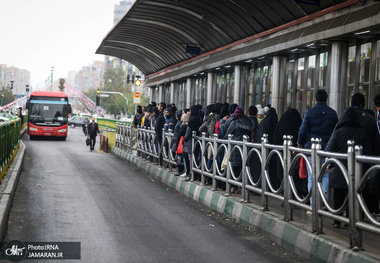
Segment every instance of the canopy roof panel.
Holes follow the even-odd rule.
[[[199,47],[201,54],[208,52],[237,41],[284,25],[311,15],[333,6],[358,1],[334,0],[195,0],[136,0],[134,4],[129,11],[109,33],[102,42],[96,53],[118,57],[123,59],[135,65],[146,75],[154,73],[163,69],[192,58],[197,55],[186,53],[186,45]]]

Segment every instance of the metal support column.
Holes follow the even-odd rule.
[[[378,45],[377,47],[378,42],[376,38],[375,40],[372,41],[371,50],[371,56],[369,74],[369,80],[368,99],[368,103],[367,107],[370,109],[376,108],[375,107],[372,97],[373,98],[378,94],[375,94],[375,87],[376,67],[376,63],[377,53]]]
[[[149,101],[153,101],[153,97],[152,96],[153,92],[152,91],[152,87],[148,87],[148,95]]]
[[[285,87],[284,83],[286,75],[286,58],[280,57],[281,56],[277,56],[273,57],[273,72],[272,101],[272,105],[276,110],[279,116],[281,116],[284,111],[285,107],[284,108],[285,100]]]
[[[235,77],[234,86],[233,103],[234,103],[238,104],[240,107],[241,103],[240,92],[241,82],[240,84],[241,76],[241,66],[239,65],[235,65],[235,72],[234,70]]]
[[[162,102],[163,98],[163,85],[159,85],[158,88],[158,103]]]
[[[359,91],[360,73],[361,55],[361,42],[359,39],[356,44],[356,49],[355,66],[355,72],[354,77],[355,75],[354,82],[354,87],[353,92],[355,93]]]
[[[175,91],[174,93],[175,88],[174,90],[175,86],[174,88],[174,82],[171,82],[170,85],[170,103],[175,103],[174,100]]]
[[[206,106],[214,102],[212,100],[213,90],[214,85],[213,84],[213,75],[215,75],[211,72],[207,73],[207,79],[206,96]]]
[[[330,83],[329,88],[330,86],[329,93],[329,106],[336,110],[337,112],[340,108],[341,102],[341,95],[342,89],[340,83],[341,83],[340,79],[341,73],[340,75],[340,70],[342,55],[342,43],[336,42],[332,44],[329,58],[331,62],[329,72],[330,70]]]
[[[186,108],[190,108],[192,102],[191,99],[191,78],[187,78],[186,83]]]

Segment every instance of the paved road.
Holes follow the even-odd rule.
[[[260,236],[255,235],[225,218],[167,188],[139,170],[110,154],[89,151],[85,144],[85,138],[80,128],[71,129],[67,141],[44,140],[32,141],[25,137],[27,152],[22,173],[11,212],[6,240],[37,241],[80,241],[82,249],[82,262],[304,262]]]

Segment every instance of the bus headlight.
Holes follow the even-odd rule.
[[[38,129],[33,127],[29,127],[29,130],[32,131],[38,131]]]
[[[68,130],[66,129],[62,129],[58,130],[58,132],[66,132]]]

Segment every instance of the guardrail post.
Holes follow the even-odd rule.
[[[194,165],[193,162],[195,158],[193,158],[194,154],[194,144],[195,146],[194,138],[196,135],[196,131],[193,131],[192,134],[192,149],[191,147],[192,151],[191,150],[192,154],[189,154],[189,162],[191,169],[191,181],[194,181],[194,173],[193,169]]]
[[[215,177],[216,175],[217,157],[217,142],[218,134],[214,134],[213,137],[213,147],[214,153],[212,162],[213,176],[212,187],[212,191],[215,191],[216,189],[216,181]]]
[[[242,202],[248,202],[248,191],[246,190],[247,178],[247,171],[246,167],[247,161],[247,148],[248,136],[244,135],[243,138],[243,147],[242,166],[242,193],[241,191],[242,197]]]
[[[322,219],[318,214],[318,210],[321,209],[321,204],[320,195],[317,186],[318,181],[318,177],[320,173],[320,169],[321,161],[319,156],[316,152],[321,149],[321,141],[322,140],[313,138],[311,139],[312,145],[311,149],[312,173],[312,227],[312,231],[315,233],[322,233],[323,229],[323,223]]]
[[[283,136],[283,154],[284,166],[283,170],[284,190],[284,219],[285,221],[289,221],[293,219],[293,210],[291,206],[289,205],[289,201],[291,198],[291,188],[289,178],[290,171],[289,170],[291,162],[291,153],[289,149],[289,148],[292,144],[292,136]]]
[[[171,157],[171,152],[172,138],[171,133],[174,131],[170,129],[168,131],[168,151],[167,153],[169,166],[169,170],[172,171],[172,168],[173,164],[172,166],[170,155]]]
[[[362,248],[362,230],[356,228],[356,223],[362,221],[363,219],[363,213],[357,197],[357,191],[360,185],[362,177],[363,170],[362,167],[362,163],[359,161],[357,161],[356,157],[362,155],[363,150],[362,146],[355,146],[355,155],[354,159],[355,163],[354,166],[355,170],[354,181],[355,183],[353,191],[354,203],[354,218],[353,223],[356,230],[354,235],[353,238],[355,241],[353,248],[355,250],[361,250]],[[351,222],[351,217],[350,220]]]
[[[265,168],[267,160],[267,156],[268,152],[265,146],[268,141],[268,135],[266,134],[265,133],[261,139],[261,153],[262,157],[261,172],[261,182],[262,186],[261,199],[261,203],[263,211],[267,211],[268,209],[268,199],[265,193],[266,193],[267,189],[267,184],[265,174]]]
[[[348,201],[349,223],[349,230],[350,244],[350,248],[357,247],[355,238],[356,234],[355,223],[356,223],[355,218],[355,172],[355,163],[354,142],[352,141],[348,141],[347,143],[348,147],[347,152],[347,162],[348,184]]]
[[[206,151],[205,146],[205,140],[206,134],[207,133],[203,132],[201,138],[201,184],[200,184],[201,186],[205,185],[205,180],[204,169],[205,171],[204,165],[205,167],[204,160],[205,159],[204,156]]]
[[[231,194],[231,187],[230,183],[231,177],[230,165],[229,165],[231,154],[231,149],[232,149],[231,145],[231,141],[233,136],[232,134],[228,134],[228,138],[227,153],[226,178],[226,191],[225,196],[230,196]]]

